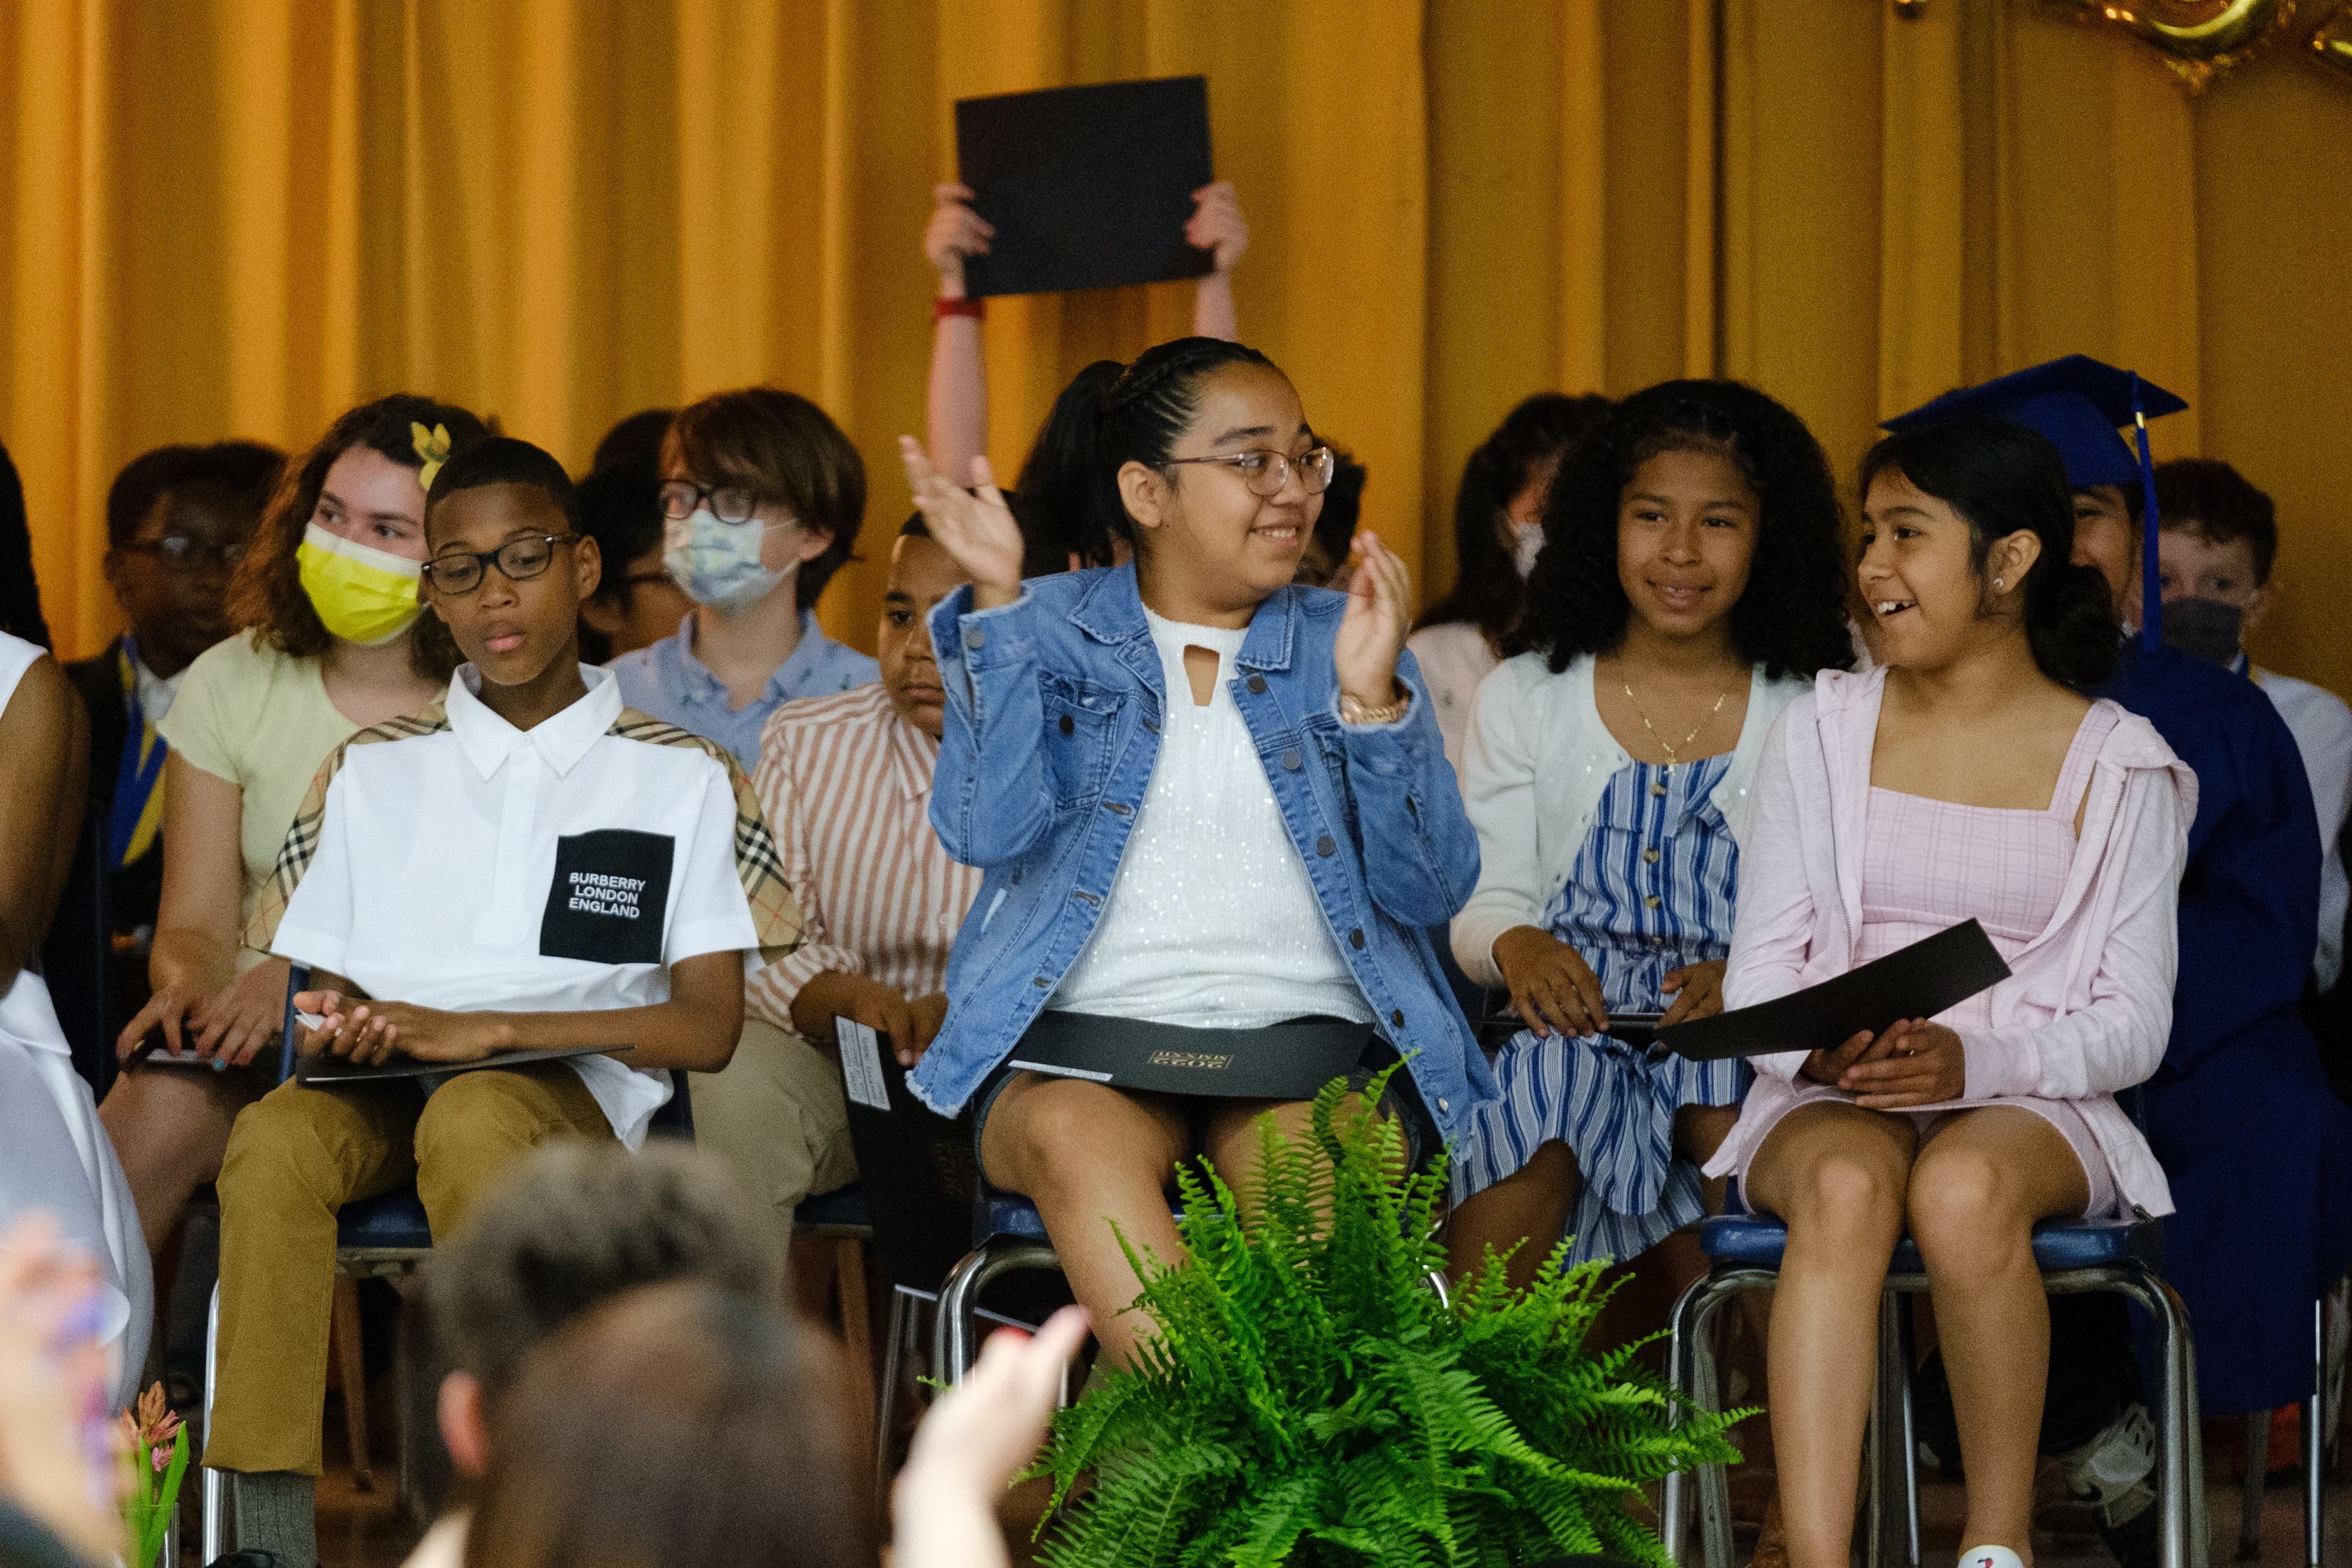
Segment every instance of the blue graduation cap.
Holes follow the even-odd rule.
[[[1966,415],[1991,415],[2024,425],[2049,439],[2062,456],[2071,487],[2140,484],[2144,506],[2144,534],[2142,640],[2152,647],[2160,638],[2160,593],[2158,561],[2158,514],[2145,421],[2187,409],[2186,400],[2133,374],[2082,354],[2072,354],[1945,395],[1919,407],[1883,422],[1881,428],[1895,432]],[[2117,434],[2118,426],[2134,426],[2137,450]]]

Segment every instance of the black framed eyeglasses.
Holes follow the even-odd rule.
[[[1168,459],[1168,465],[1209,464],[1234,467],[1252,493],[1267,499],[1279,493],[1295,471],[1307,493],[1317,494],[1327,489],[1336,471],[1336,453],[1327,446],[1318,446],[1294,458],[1270,449],[1254,449],[1242,452]]]
[[[663,481],[657,493],[663,516],[672,521],[685,520],[705,504],[721,522],[737,525],[751,521],[761,499],[752,489],[738,486],[704,487],[687,480]]]
[[[437,592],[455,596],[467,595],[478,586],[491,563],[511,582],[523,582],[543,575],[551,566],[557,545],[576,544],[582,536],[533,533],[509,539],[491,552],[446,551],[434,557],[424,568],[424,574]]]
[[[168,566],[181,568],[215,564],[224,568],[233,568],[246,553],[247,542],[239,541],[226,544],[215,544],[186,535],[166,534],[157,539],[128,541],[115,548],[131,552],[149,555]]]

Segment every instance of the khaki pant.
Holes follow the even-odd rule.
[[[689,1075],[696,1143],[720,1157],[770,1221],[771,1240],[780,1265],[792,1241],[793,1212],[804,1197],[845,1185],[856,1177],[841,1069],[830,1057],[794,1035],[759,1019],[747,1018],[736,1053],[726,1068],[716,1074]]]
[[[415,1180],[435,1237],[453,1236],[507,1165],[541,1142],[562,1137],[611,1137],[607,1120],[576,1073],[560,1063],[457,1074],[426,1098],[415,1079],[357,1088],[310,1089],[289,1079],[242,1111],[233,1128],[217,1187],[221,1205],[219,1342],[212,1432],[202,1462],[223,1470],[319,1472],[339,1207]]]

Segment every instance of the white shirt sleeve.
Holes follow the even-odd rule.
[[[738,871],[735,852],[736,801],[726,768],[715,760],[704,757],[703,799],[688,840],[679,850],[671,922],[663,957],[665,967],[711,952],[743,951],[757,962],[758,935]]]
[[[352,979],[349,958],[354,919],[352,856],[349,825],[353,815],[351,758],[329,784],[320,819],[319,840],[281,918],[270,948],[274,954]]]
[[[1451,924],[1451,940],[1456,960],[1470,979],[1490,988],[1505,984],[1493,956],[1494,942],[1506,931],[1523,924],[1539,924],[1549,895],[1539,856],[1534,752],[1526,712],[1530,700],[1525,683],[1516,678],[1517,667],[1506,666],[1481,681],[1472,705],[1461,778],[1465,811],[1477,836],[1481,858],[1479,881],[1470,900]]]

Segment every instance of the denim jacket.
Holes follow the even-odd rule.
[[[950,958],[947,1022],[908,1081],[918,1098],[945,1115],[958,1111],[1043,1009],[1094,932],[1154,767],[1167,691],[1131,565],[1033,579],[1014,604],[974,613],[968,585],[936,606],[929,626],[946,693],[945,728],[929,816],[950,855],[986,874]],[[1402,654],[1397,676],[1412,691],[1409,715],[1386,727],[1346,726],[1339,721],[1332,646],[1347,599],[1328,590],[1284,588],[1261,604],[1252,621],[1230,687],[1332,933],[1383,1035],[1403,1054],[1427,1107],[1449,1140],[1464,1131],[1473,1102],[1496,1094],[1487,1065],[1444,978],[1426,929],[1444,926],[1475,888],[1480,858],[1416,663]]]

